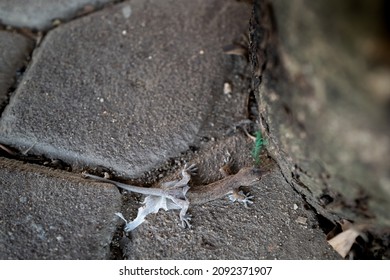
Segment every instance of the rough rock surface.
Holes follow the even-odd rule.
[[[104,166],[124,176],[136,176],[156,166],[172,156],[177,156],[199,140],[202,128],[208,125],[208,116],[226,97],[223,93],[223,85],[233,72],[235,59],[223,53],[222,47],[239,37],[247,28],[247,19],[250,13],[250,6],[234,1],[189,1],[129,1],[65,24],[49,32],[34,55],[31,66],[3,114],[0,124],[0,141],[21,150],[29,149],[31,154],[61,159],[75,167],[89,167]],[[244,92],[235,92],[236,100],[245,100]]]
[[[105,3],[114,2],[111,0],[69,0],[65,1],[59,0],[0,0],[0,21],[4,24],[10,25],[16,27],[27,27],[32,29],[43,30],[53,27],[54,20],[68,20],[80,13],[84,12],[91,11],[96,7],[98,7]]]
[[[362,2],[358,5],[353,1],[340,2],[334,1],[311,2],[272,1],[274,16],[265,17],[260,15],[270,13],[265,6],[260,8],[252,21],[262,31],[257,34],[266,44],[253,45],[255,68],[266,63],[263,74],[258,68],[257,75],[262,74],[262,82],[257,91],[264,130],[269,136],[268,150],[276,159],[286,178],[320,213],[333,220],[343,217],[359,223],[367,223],[374,227],[390,227],[390,162],[387,156],[390,152],[389,115],[390,94],[389,90],[390,72],[390,58],[387,51],[390,40],[384,31],[385,22],[379,2]],[[272,30],[272,17],[276,22],[277,30]]]
[[[114,213],[120,209],[121,199],[119,192],[115,187],[82,180],[80,176],[76,176],[66,172],[52,170],[35,165],[27,164],[22,165],[17,161],[5,159],[0,159],[0,209],[1,215],[0,246],[0,259],[104,259],[108,257],[110,244],[116,225],[116,219]]]
[[[3,107],[8,98],[7,94],[9,89],[14,83],[17,76],[17,72],[24,68],[27,64],[27,60],[33,47],[33,42],[29,39],[19,34],[6,31],[0,31],[0,98],[0,107]]]

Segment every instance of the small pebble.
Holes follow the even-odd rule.
[[[305,225],[307,224],[307,218],[303,217],[302,218],[301,216],[297,218],[296,221],[296,222],[300,224]]]
[[[230,83],[226,82],[224,83],[223,92],[224,94],[228,95],[232,93],[232,87]]]

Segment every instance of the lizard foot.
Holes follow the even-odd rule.
[[[167,190],[183,188],[187,186],[187,188],[192,175],[196,174],[197,168],[195,164],[188,166],[185,164],[181,172],[182,179],[181,180],[177,180],[166,182],[165,182],[161,185],[162,189]],[[184,191],[184,196],[187,190],[188,192],[188,189]]]
[[[234,161],[230,153],[227,151],[224,157],[224,161],[223,159],[224,164],[219,170],[219,172],[224,176],[222,177],[226,177],[232,174],[233,173],[231,169],[233,165]]]
[[[252,140],[254,142],[256,141],[256,137],[252,135],[249,133],[247,128],[252,125],[255,124],[254,122],[248,119],[245,119],[235,124],[228,130],[227,135],[231,134],[236,132],[239,127],[243,132],[244,132],[246,136]]]
[[[191,175],[196,175],[197,173],[198,168],[197,168],[196,164],[193,164],[187,167],[187,163],[184,167],[184,171],[190,174]]]
[[[230,151],[226,151],[223,161],[224,163],[224,165],[229,165],[229,166],[233,165],[234,161],[230,153],[228,152]]]
[[[246,193],[246,194],[242,191],[234,191],[233,193],[229,195],[229,199],[233,202],[237,201],[243,203],[246,209],[247,207],[248,209],[248,204],[253,204],[252,198],[253,200],[254,196],[249,193]]]
[[[185,216],[181,218],[182,227],[184,228],[188,228],[190,229],[192,227],[190,223],[191,218],[192,220],[192,215],[187,213],[184,215]]]

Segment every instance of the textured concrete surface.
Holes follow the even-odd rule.
[[[5,31],[0,31],[0,99],[0,107],[2,107],[4,102],[8,99],[7,94],[9,89],[14,83],[17,76],[17,71],[23,69],[27,64],[27,60],[33,47],[33,42],[29,39],[19,34]]]
[[[282,174],[278,171],[266,174],[259,184],[251,188],[251,192],[255,197],[254,204],[248,209],[239,204],[232,204],[227,198],[190,208],[193,228],[189,229],[182,229],[179,224],[178,212],[161,212],[153,216],[148,217],[148,221],[131,233],[131,238],[122,238],[121,243],[126,258],[133,259],[340,259],[337,253],[327,244],[324,233],[319,227],[317,220],[312,211],[305,209],[300,196],[293,192],[288,183],[280,184],[283,179]]]
[[[108,257],[110,243],[116,226],[116,219],[114,213],[120,209],[121,200],[119,192],[115,187],[82,180],[79,176],[64,172],[52,170],[35,165],[27,164],[22,165],[17,161],[0,159],[0,210],[1,214],[0,227],[0,259],[104,259]]]
[[[190,206],[189,212],[192,216],[191,223],[192,229],[183,229],[180,225],[178,211],[166,212],[162,210],[158,214],[149,215],[144,223],[127,236],[120,234],[114,238],[114,242],[118,247],[124,258],[133,259],[339,259],[337,253],[330,247],[314,213],[305,207],[305,203],[299,195],[294,191],[284,179],[279,169],[275,169],[270,159],[262,158],[262,165],[264,170],[271,170],[262,177],[260,183],[251,188],[241,188],[254,196],[254,203],[247,209],[239,203],[231,203],[227,197],[201,205]],[[241,167],[253,164],[252,159],[248,155],[253,142],[242,134],[238,134],[210,144],[192,157],[190,164],[194,163],[199,167],[198,174],[194,176],[191,182],[192,188],[221,179],[221,175],[218,170],[223,164],[223,158],[229,150],[234,163],[232,168],[235,172]],[[140,196],[126,195],[122,210],[126,218],[131,219],[135,217],[139,206],[137,200],[143,201]]]
[[[130,1],[73,21],[49,32],[34,55],[33,61],[20,86],[11,99],[0,121],[0,141],[23,150],[30,148],[30,153],[61,159],[76,166],[104,166],[126,176],[135,176],[188,149],[207,122],[207,116],[222,95],[225,78],[234,70],[234,59],[222,52],[222,47],[240,36],[246,29],[250,8],[247,4],[234,1]]]
[[[65,1],[57,0],[0,0],[0,21],[4,24],[16,27],[27,27],[32,29],[43,30],[53,27],[53,21],[58,20],[68,20],[76,15],[78,12],[82,12],[83,8],[89,10],[104,3],[113,2],[112,0],[69,0]]]

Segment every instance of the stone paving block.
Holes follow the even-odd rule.
[[[119,192],[115,187],[104,184],[97,184],[82,179],[77,175],[72,175],[65,172],[52,170],[38,166],[0,158],[0,210],[1,214],[0,229],[0,259],[102,259],[107,258],[109,251],[109,245],[116,227],[116,219],[114,213],[120,210],[121,199]]]
[[[0,21],[4,24],[10,25],[16,27],[26,27],[39,30],[43,30],[52,27],[53,21],[57,19],[69,19],[76,15],[76,13],[89,4],[91,7],[114,1],[112,0],[69,0],[65,1],[59,0],[0,0]]]
[[[7,107],[0,122],[0,142],[23,150],[30,149],[31,153],[64,160],[75,168],[79,166],[104,166],[112,169],[123,176],[136,176],[156,166],[170,157],[178,155],[192,145],[207,121],[207,117],[223,93],[224,80],[234,68],[233,58],[222,52],[222,47],[238,38],[246,31],[251,6],[241,2],[217,0],[209,1],[145,1],[137,0],[123,3],[63,25],[49,32],[34,56],[33,62],[23,81]]]
[[[16,76],[16,72],[25,66],[28,57],[33,47],[33,41],[19,34],[5,31],[0,31],[0,107],[7,98],[7,92],[9,88],[13,85]]]
[[[190,207],[189,212],[192,216],[192,229],[182,229],[179,224],[178,212],[167,212],[161,211],[155,215],[149,215],[146,222],[133,231],[130,238],[121,238],[120,243],[125,256],[129,259],[310,259],[340,259],[339,255],[327,243],[325,235],[320,228],[314,213],[306,208],[301,198],[283,178],[282,174],[276,169],[263,177],[259,184],[252,187],[250,191],[254,198],[254,202],[248,209],[237,203],[231,203],[227,198],[218,200],[202,205]]]

